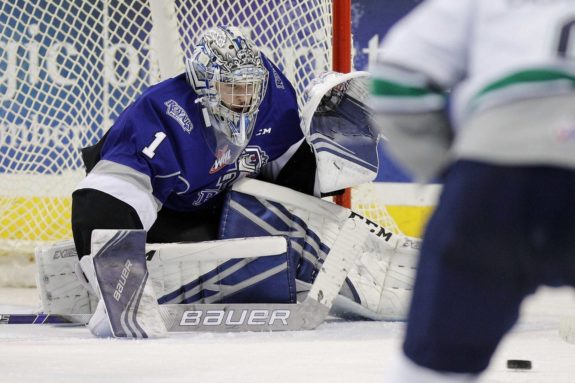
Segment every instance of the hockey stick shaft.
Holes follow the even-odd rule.
[[[88,322],[92,314],[69,314],[65,315],[61,314],[47,314],[39,313],[37,314],[0,314],[0,325],[3,324],[75,324],[82,325],[88,323]]]
[[[223,332],[312,330],[325,321],[333,302],[345,280],[349,271],[360,253],[353,248],[365,240],[368,232],[360,222],[361,218],[352,214],[343,224],[334,248],[324,262],[313,284],[307,297],[302,303],[294,304],[174,304],[160,305],[160,314],[169,332],[194,332],[198,331]],[[44,314],[0,314],[0,324],[86,324],[89,320],[90,314],[70,315]]]

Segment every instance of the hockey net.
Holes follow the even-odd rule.
[[[33,258],[33,248],[39,244],[71,238],[70,217],[71,192],[84,175],[79,148],[95,143],[111,125],[120,112],[146,88],[166,77],[183,71],[183,57],[190,53],[191,46],[205,28],[218,25],[234,25],[243,29],[284,72],[296,87],[300,96],[313,75],[331,68],[332,0],[204,0],[122,0],[13,0],[0,3],[0,153],[0,285],[21,285],[25,280],[33,282],[28,268]]]

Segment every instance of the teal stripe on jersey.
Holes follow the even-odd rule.
[[[406,85],[393,81],[385,80],[381,78],[374,78],[371,83],[371,92],[372,96],[371,105],[375,111],[389,113],[421,113],[439,110],[445,108],[445,94],[433,91],[427,87],[421,86]]]
[[[504,78],[489,85],[484,88],[477,94],[475,98],[481,97],[485,94],[491,92],[510,86],[523,83],[546,82],[561,80],[567,80],[575,84],[575,76],[560,71],[546,70],[528,70],[526,71],[519,72]]]
[[[486,86],[475,95],[469,102],[465,113],[464,118],[468,117],[472,114],[497,106],[523,99],[550,96],[575,91],[575,76],[565,71],[550,69],[533,69],[514,73],[514,74],[504,77]]]
[[[435,93],[426,88],[406,86],[398,83],[376,78],[374,78],[371,83],[371,94],[376,97],[380,96],[389,97],[418,97],[425,96]]]

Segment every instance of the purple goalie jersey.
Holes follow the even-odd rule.
[[[90,174],[92,180],[79,186],[95,188],[108,193],[135,207],[141,217],[143,206],[152,206],[138,203],[137,198],[153,200],[157,211],[162,206],[179,211],[193,211],[220,194],[232,184],[245,176],[254,177],[262,173],[269,178],[276,176],[288,157],[298,146],[303,137],[300,126],[296,94],[290,83],[275,66],[265,59],[265,64],[269,72],[269,79],[266,93],[259,110],[251,139],[237,161],[228,165],[209,149],[202,132],[205,126],[200,103],[196,103],[197,96],[183,74],[160,83],[150,88],[122,113],[110,130],[101,153],[101,161]]]

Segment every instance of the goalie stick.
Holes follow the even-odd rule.
[[[369,232],[361,222],[360,217],[347,210],[348,217],[343,220],[337,240],[337,245],[324,262],[306,298],[301,303],[289,304],[165,304],[159,306],[160,314],[169,332],[193,332],[198,331],[221,332],[257,331],[277,331],[310,330],[315,328],[325,321],[334,300],[338,294],[353,263],[360,254],[355,248],[364,242]],[[90,314],[69,315],[47,314],[0,314],[0,324],[86,324],[89,320]]]
[[[172,304],[160,306],[160,313],[169,332],[190,332],[199,331],[222,332],[245,331],[282,331],[314,329],[325,320],[329,308],[308,297],[303,303],[293,304]],[[0,314],[0,324],[19,324],[32,325],[37,324],[64,325],[86,325],[91,318],[91,314],[39,314]]]
[[[220,332],[243,331],[280,331],[313,329],[323,322],[329,310],[325,308],[315,300],[309,298],[298,304],[172,304],[160,306],[160,313],[169,332],[184,332],[203,331]],[[91,314],[39,314],[0,314],[0,324],[17,324],[86,325],[91,318]]]
[[[315,300],[309,298],[298,304],[172,304],[160,306],[160,313],[169,332],[189,332],[200,331],[221,332],[244,331],[281,331],[313,329],[323,322],[329,310],[325,308]],[[23,324],[28,325],[39,324],[62,325],[86,325],[91,318],[91,314],[39,314],[0,314],[0,324]]]

